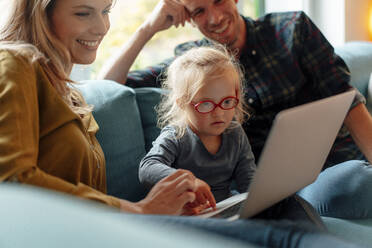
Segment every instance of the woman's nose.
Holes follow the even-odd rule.
[[[93,23],[93,27],[94,33],[98,35],[103,36],[107,33],[110,27],[110,22],[107,16],[99,16],[101,17],[97,17],[96,21]]]

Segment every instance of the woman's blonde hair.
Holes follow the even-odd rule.
[[[51,30],[51,13],[55,5],[56,0],[7,0],[8,16],[4,20],[0,28],[0,49],[12,50],[17,53],[29,59],[31,63],[38,62],[44,70],[47,76],[58,93],[74,112],[80,114],[84,114],[91,111],[91,107],[88,106],[79,92],[75,89],[70,87],[73,82],[69,77],[71,62],[71,58],[69,52],[61,42],[54,34]]]
[[[225,47],[221,45],[216,45],[212,47],[204,47],[192,48],[174,60],[167,69],[165,79],[162,84],[163,88],[168,90],[168,94],[165,96],[157,107],[157,111],[159,116],[158,123],[159,127],[162,128],[167,125],[172,125],[176,130],[177,137],[183,137],[187,126],[187,116],[185,113],[185,108],[192,100],[200,89],[205,85],[206,81],[215,78],[219,78],[227,73],[231,73],[231,78],[235,81],[236,89],[236,95],[239,99],[239,103],[235,110],[234,120],[241,124],[248,115],[247,108],[244,100],[243,91],[243,74],[242,69]]]

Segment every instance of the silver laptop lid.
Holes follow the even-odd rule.
[[[240,218],[248,218],[273,205],[283,199],[293,194],[305,186],[311,184],[317,177],[321,170],[353,100],[356,92],[352,90],[347,92],[292,108],[282,111],[277,114],[266,142],[258,164],[258,168],[249,189],[249,193],[240,212]]]

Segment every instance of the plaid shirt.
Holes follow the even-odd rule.
[[[277,113],[282,110],[343,92],[351,88],[349,84],[350,73],[344,61],[334,53],[333,48],[319,30],[303,12],[289,12],[285,13],[274,13],[266,15],[256,21],[244,17],[247,32],[246,43],[239,60],[244,69],[245,75],[245,99],[251,108],[252,116],[243,126],[251,144],[255,157],[259,157],[273,121]],[[354,159],[365,159],[351,138],[344,126],[339,134],[328,158],[325,168],[344,161]],[[162,72],[173,59],[171,58],[158,65],[146,69],[146,70],[130,72],[127,83],[131,87],[159,87]],[[184,43],[175,48],[176,57],[194,46],[207,46],[212,44],[210,40],[205,39],[197,41]],[[364,97],[359,93],[353,103],[353,107],[360,103],[365,101]]]

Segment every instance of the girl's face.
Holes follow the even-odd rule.
[[[231,96],[236,98],[236,75],[232,75],[233,72],[229,72],[218,78],[208,79],[205,81],[205,85],[199,90],[188,106],[186,106],[186,111],[190,128],[201,138],[209,136],[220,136],[230,124],[235,114],[235,108],[225,110],[217,106],[212,112],[206,113],[200,113],[195,109],[194,105],[202,101],[212,101],[216,104],[220,103],[222,99]]]
[[[68,50],[71,56],[72,63],[83,64],[90,64],[95,60],[97,50],[103,38],[109,29],[110,25],[109,18],[109,14],[113,0],[57,0],[51,14],[51,21],[52,31]]]

